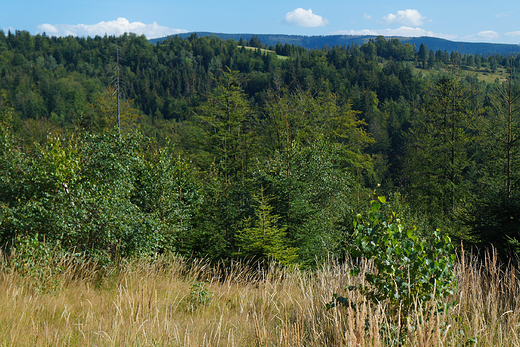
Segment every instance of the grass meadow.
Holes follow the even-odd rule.
[[[473,67],[463,66],[465,67],[460,67],[460,73],[464,76],[467,75],[472,76],[476,76],[479,81],[483,81],[487,83],[495,83],[497,80],[501,83],[506,82],[509,76],[509,72],[504,68],[498,68],[495,72],[491,72],[488,68],[484,67],[480,69]],[[447,64],[447,68],[441,67],[437,67],[433,69],[424,69],[416,67],[414,62],[413,64],[409,64],[411,65],[415,75],[421,74],[424,76],[430,75],[437,76],[441,70],[445,72],[452,70],[456,70],[459,68],[451,64]]]
[[[271,265],[263,268],[240,262],[223,265],[211,265],[205,261],[186,261],[173,257],[162,257],[152,260],[138,260],[105,269],[90,262],[64,257],[25,269],[23,261],[16,263],[16,256],[0,264],[0,346],[249,346],[330,346],[520,346],[520,283],[518,271],[511,266],[500,266],[492,252],[476,261],[474,257],[462,254],[457,266],[458,287],[456,295],[445,300],[458,302],[446,312],[438,312],[436,303],[414,306],[406,317],[388,311],[384,303],[370,304],[357,291],[344,291],[345,285],[358,285],[364,276],[350,277],[350,264],[331,261],[315,270],[290,269]],[[341,306],[325,309],[335,292],[349,298],[356,308]],[[365,262],[362,268],[367,269],[371,265]]]

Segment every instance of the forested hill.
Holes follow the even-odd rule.
[[[369,35],[360,36],[348,35],[308,36],[294,35],[272,34],[257,34],[259,35],[241,33],[237,34],[216,33],[206,32],[194,32],[199,36],[209,36],[213,35],[221,38],[225,40],[230,39],[238,41],[242,38],[244,40],[249,40],[255,35],[261,42],[268,46],[276,46],[277,43],[295,45],[311,49],[315,48],[320,49],[327,45],[331,47],[338,45],[361,45],[371,40],[375,40],[377,36]],[[520,44],[502,44],[478,42],[459,42],[433,37],[395,37],[404,43],[408,42],[418,48],[422,44],[427,45],[430,50],[437,51],[458,52],[461,54],[478,54],[482,56],[486,56],[494,54],[499,54],[506,55],[520,53]],[[148,40],[152,43],[160,42],[168,37]],[[183,38],[188,37],[193,33],[184,33],[176,35]]]
[[[135,256],[170,250],[187,257],[274,259],[287,263],[315,264],[317,258],[345,256],[349,238],[353,237],[353,219],[362,214],[375,193],[389,196],[386,214],[398,218],[421,237],[429,238],[437,228],[462,241],[484,246],[495,244],[502,250],[519,246],[520,192],[520,128],[518,110],[520,55],[506,57],[500,54],[486,56],[434,50],[422,43],[416,51],[412,44],[381,37],[361,45],[338,45],[315,50],[288,44],[269,46],[255,36],[237,41],[210,36],[172,37],[153,45],[143,36],[128,33],[119,37],[50,37],[21,31],[0,33],[0,245],[9,245],[17,237],[56,242],[69,250],[81,251],[107,260],[107,247],[118,245],[123,256]]]

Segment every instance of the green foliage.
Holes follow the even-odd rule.
[[[14,241],[9,260],[12,268],[33,288],[40,293],[51,292],[58,289],[60,282],[55,276],[65,269],[62,261],[65,253],[61,248],[59,243],[54,244],[48,243],[43,240],[39,240],[39,234],[29,236],[18,236]]]
[[[293,247],[289,247],[285,232],[288,226],[279,227],[281,217],[272,214],[273,207],[269,205],[270,198],[265,196],[263,186],[259,194],[253,197],[257,204],[255,207],[255,218],[248,217],[243,223],[247,226],[236,233],[237,245],[239,248],[238,256],[249,258],[256,260],[269,259],[281,262],[283,264],[293,263],[298,257],[297,253],[298,249]]]
[[[190,285],[190,294],[186,297],[186,301],[188,305],[187,307],[188,311],[193,312],[200,306],[204,307],[210,303],[214,296],[214,293],[210,291],[207,287],[205,282],[199,282],[193,281]]]
[[[508,255],[509,250],[518,253],[518,248],[515,246],[520,238],[520,198],[516,193],[508,198],[506,187],[499,187],[502,188],[494,192],[490,191],[476,203],[466,210],[461,219],[466,225],[470,227],[469,236],[471,241],[481,246],[493,245],[503,255]]]
[[[371,157],[362,151],[375,141],[365,129],[367,123],[359,118],[360,111],[353,110],[350,101],[342,105],[337,94],[324,92],[311,96],[310,92],[271,94],[265,108],[267,114],[266,127],[262,129],[271,147],[270,151],[286,152],[290,150],[290,146],[294,143],[306,146],[322,139],[335,144],[341,148],[341,155],[349,167],[355,167],[371,173],[373,166]]]
[[[235,41],[209,37],[172,37],[156,45],[149,44],[144,37],[131,34],[90,38],[52,38],[40,35],[32,36],[26,32],[17,32],[8,39],[0,53],[0,72],[2,79],[0,94],[2,103],[13,105],[16,119],[29,124],[34,120],[48,121],[53,129],[81,128],[96,132],[111,124],[115,118],[105,119],[103,111],[114,107],[98,96],[104,92],[111,94],[106,87],[111,84],[111,76],[106,74],[106,67],[115,65],[117,45],[125,55],[119,67],[126,80],[122,92],[128,100],[133,100],[139,112],[139,118],[133,111],[126,114],[131,119],[137,118],[147,133],[163,139],[174,135],[180,139],[184,135],[169,131],[171,120],[190,123],[190,112],[185,106],[196,107],[217,84],[218,77],[225,67],[249,75],[243,86],[244,94],[256,104],[262,105],[269,86],[278,84],[294,92],[298,90],[313,93],[323,90],[338,93],[342,105],[346,104],[348,94],[356,85],[375,92],[381,100],[404,96],[408,101],[416,95],[416,82],[401,63],[389,73],[383,73],[372,51],[365,53],[357,46],[344,47],[338,46],[328,50],[308,50],[287,44],[276,48],[277,52],[296,57],[283,60],[257,50],[241,49]],[[384,57],[399,61],[413,57],[412,45],[403,45],[397,39],[387,41],[383,38],[381,43],[385,48]],[[35,135],[20,123],[16,130],[32,143]],[[391,77],[392,88],[386,87]]]
[[[108,131],[117,127],[118,123],[117,115],[118,115],[117,101],[114,88],[111,85],[102,92],[95,96],[94,103],[87,103],[87,108],[75,122],[76,127],[94,134],[99,134]],[[122,132],[128,134],[135,130],[139,125],[139,111],[133,107],[133,101],[121,100],[119,107],[120,123]]]
[[[342,247],[342,242],[349,228],[351,216],[351,206],[353,181],[350,174],[342,167],[341,147],[329,143],[321,138],[307,146],[293,144],[287,153],[276,152],[271,158],[258,165],[258,170],[254,175],[254,183],[265,188],[266,194],[272,198],[271,203],[274,213],[280,217],[280,222],[287,228],[286,233],[290,241],[289,245],[298,248],[298,253],[301,263],[311,266],[319,259],[323,259],[332,254],[341,255]]]
[[[192,251],[201,256],[208,256],[214,259],[232,256],[235,232],[240,229],[248,203],[248,192],[250,169],[250,162],[253,157],[251,127],[253,119],[251,109],[241,85],[240,77],[237,71],[228,71],[220,76],[217,87],[208,95],[208,100],[201,105],[198,116],[207,135],[203,139],[203,147],[207,154],[206,161],[198,164],[206,171],[203,176],[203,193],[205,197],[193,236],[197,235],[191,242],[193,246]]]
[[[74,139],[65,140],[53,139],[46,145],[36,147],[35,153],[21,153],[8,144],[2,163],[0,190],[0,204],[2,212],[0,221],[2,244],[6,244],[16,235],[33,235],[37,233],[50,242],[59,242],[64,249],[87,253],[104,261],[109,261],[111,254],[110,250],[117,244],[121,244],[122,256],[133,256],[151,254],[157,249],[164,239],[160,232],[160,224],[152,215],[141,210],[132,200],[136,187],[137,169],[143,165],[143,158],[140,146],[143,140],[141,134],[135,133],[120,139],[116,133],[99,136],[87,135],[78,140]]]
[[[236,203],[242,196],[235,186],[231,186],[229,190],[225,185],[222,175],[216,167],[212,166],[208,172],[201,175],[201,194],[203,197],[203,202],[200,207],[195,216],[193,229],[190,232],[190,238],[186,239],[187,244],[186,255],[202,258],[207,257],[213,260],[217,260],[231,256],[233,249],[234,232],[240,229],[243,216],[243,207],[240,203]]]
[[[386,203],[386,198],[379,196],[377,201],[371,201],[371,206],[366,216],[358,215],[354,224],[355,228],[354,239],[349,248],[351,254],[355,257],[363,257],[373,261],[374,271],[365,273],[365,278],[367,285],[360,285],[358,289],[369,299],[375,302],[387,301],[392,310],[396,312],[402,307],[406,312],[411,308],[415,301],[424,302],[446,297],[453,294],[456,288],[456,279],[454,274],[455,258],[454,249],[449,237],[436,230],[425,238],[416,228],[412,228],[403,223],[395,212],[389,213],[384,212],[381,205]],[[358,275],[360,271],[359,267],[352,270],[352,275]]]
[[[487,111],[487,116],[482,123],[482,139],[479,144],[480,150],[476,190],[479,197],[472,205],[465,209],[461,219],[470,229],[469,234],[471,241],[483,246],[492,244],[501,252],[503,256],[518,252],[516,245],[520,237],[520,200],[519,195],[520,163],[518,154],[520,150],[520,125],[519,121],[520,99],[520,87],[514,83],[513,71],[510,70],[509,80],[505,83],[489,88],[488,98],[490,105]],[[512,56],[510,61],[510,69],[514,68]]]
[[[482,103],[477,94],[477,86],[462,79],[458,76],[446,76],[438,79],[431,86],[431,90],[421,108],[412,121],[412,125],[407,135],[408,149],[405,171],[408,182],[411,197],[417,207],[432,214],[438,215],[441,220],[451,221],[470,195],[470,183],[466,178],[470,173],[473,166],[472,155],[472,146],[477,139],[479,121],[483,112]]]
[[[276,44],[276,53],[286,55],[286,60],[256,49],[239,48],[237,42],[214,37],[173,37],[151,46],[145,37],[127,33],[119,37],[53,38],[19,31],[0,36],[0,242],[10,245],[18,234],[59,241],[64,249],[84,252],[108,263],[116,244],[123,257],[149,255],[159,251],[172,251],[184,255],[216,259],[230,257],[238,251],[241,230],[256,235],[255,187],[264,186],[278,230],[285,232],[285,246],[298,249],[298,260],[308,265],[330,254],[345,255],[344,240],[350,236],[352,205],[362,206],[364,193],[382,181],[385,193],[398,189],[426,219],[439,221],[443,229],[466,240],[503,244],[515,234],[518,163],[517,119],[518,88],[499,88],[498,98],[489,97],[473,77],[452,74],[433,77],[436,71],[413,73],[416,46],[380,36],[368,43],[309,50],[287,44]],[[126,81],[121,92],[129,102],[122,105],[123,138],[119,139],[112,131],[116,121],[115,100],[105,68],[116,63],[115,41],[125,57],[118,67]],[[473,57],[427,49],[425,41],[417,55],[419,64],[430,67],[448,63],[472,65]],[[483,58],[476,54],[474,63],[495,69],[508,62],[498,55]],[[494,105],[497,112],[481,117],[481,104]],[[509,201],[496,194],[505,183]],[[472,235],[460,227],[462,216],[472,230]],[[509,60],[510,69],[520,66],[519,57]],[[167,137],[176,145],[171,149],[155,149],[168,144]],[[263,47],[257,36],[248,43]],[[502,235],[498,243],[491,235]]]
[[[209,96],[207,102],[202,105],[200,119],[206,126],[207,138],[204,142],[208,152],[212,154],[215,162],[226,179],[226,186],[230,185],[232,180],[240,182],[241,178],[247,174],[251,142],[249,133],[251,126],[251,112],[245,95],[240,85],[238,71],[229,71],[222,75],[216,88]]]
[[[4,109],[0,109],[0,136],[4,137],[7,136],[11,136],[10,132],[12,127],[13,117],[13,109],[11,108],[2,108]]]
[[[158,231],[162,239],[159,247],[163,250],[174,252],[187,257],[191,255],[194,244],[200,241],[194,236],[195,220],[204,201],[198,172],[187,162],[180,157],[173,156],[171,148],[167,147],[147,154],[143,163],[136,171],[135,191],[132,195],[131,200],[142,212],[155,220],[158,224]]]

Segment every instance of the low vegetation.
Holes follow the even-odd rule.
[[[56,345],[81,346],[380,346],[517,346],[520,329],[520,283],[517,269],[501,265],[492,251],[477,258],[461,251],[454,273],[459,287],[451,296],[421,305],[416,301],[405,317],[389,309],[389,301],[371,302],[357,291],[342,290],[347,286],[366,285],[364,274],[373,270],[372,261],[356,260],[361,272],[356,276],[350,275],[353,264],[351,260],[341,263],[330,261],[313,271],[272,265],[261,267],[242,262],[212,265],[204,261],[186,261],[180,258],[167,256],[131,261],[104,269],[91,262],[57,254],[51,265],[50,258],[31,264],[32,275],[28,275],[23,264],[12,266],[25,258],[15,253],[0,264],[0,346],[43,346]],[[327,310],[326,305],[337,291],[355,305],[348,307],[340,305]],[[456,304],[443,311],[437,308],[454,300]]]
[[[434,77],[441,72],[445,73],[451,70],[460,69],[461,72],[470,77],[475,77],[481,82],[485,82],[491,84],[498,82],[500,84],[508,81],[508,73],[507,69],[502,67],[495,70],[497,71],[491,71],[490,69],[482,67],[479,69],[475,67],[470,67],[466,66],[462,67],[458,67],[450,64],[444,67],[441,65],[437,66],[433,69],[425,69],[418,67],[413,67],[414,74],[417,75]]]

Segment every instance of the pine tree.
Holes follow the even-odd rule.
[[[421,107],[420,111],[412,121],[412,126],[408,135],[407,173],[409,188],[418,206],[429,212],[450,220],[464,198],[468,196],[468,182],[465,178],[471,165],[470,152],[470,145],[475,141],[475,121],[482,111],[477,99],[475,90],[473,86],[464,82],[458,77],[453,75],[440,78],[433,86],[425,102]]]
[[[421,64],[422,68],[425,68],[426,66],[427,58],[428,54],[428,50],[427,46],[422,43],[421,42],[418,53],[418,60]]]
[[[218,232],[224,234],[229,247],[232,243],[234,238],[234,232],[239,228],[247,202],[245,193],[250,167],[252,137],[250,133],[252,118],[249,103],[241,87],[238,72],[229,70],[221,77],[216,89],[208,96],[208,100],[200,109],[199,119],[203,122],[207,136],[205,140],[207,151],[214,159],[209,165],[219,181],[217,185],[222,193],[214,201],[219,201],[219,207],[223,215],[219,223]]]
[[[472,235],[477,242],[484,244],[493,244],[502,252],[507,249],[508,244],[516,245],[516,253],[518,250],[520,209],[520,192],[518,183],[520,179],[520,161],[518,157],[520,150],[520,121],[519,117],[520,105],[520,90],[513,84],[512,61],[511,57],[511,74],[508,82],[498,86],[496,92],[490,95],[492,106],[485,123],[484,138],[482,142],[482,163],[479,169],[480,175],[478,182],[478,188],[479,198],[469,211],[465,219],[466,224],[470,226]]]
[[[260,190],[259,195],[254,196],[254,201],[256,202],[254,218],[249,217],[243,222],[248,226],[237,232],[236,235],[239,250],[236,255],[257,260],[271,259],[286,264],[290,263],[296,260],[298,256],[297,253],[298,249],[293,247],[289,247],[286,235],[287,226],[280,226],[280,216],[272,214],[273,208],[269,203],[271,199],[265,195],[263,186]]]

